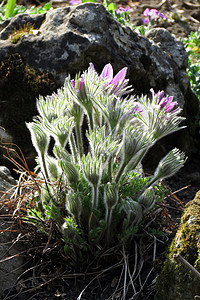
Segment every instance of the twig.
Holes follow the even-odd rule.
[[[196,4],[185,1],[183,1],[183,4],[188,7],[191,8],[200,8],[200,4]]]
[[[123,294],[123,299],[127,298],[126,297],[126,292],[127,274],[128,267],[128,263],[127,259],[128,260],[126,255],[125,252],[124,245],[123,247],[123,255],[125,267],[124,274],[124,279]]]
[[[156,6],[155,5],[151,5],[143,4],[139,6],[142,7],[144,10],[146,8],[159,9],[167,2],[169,1],[167,0],[163,0],[160,4]]]
[[[180,255],[174,254],[173,257],[175,261],[179,261],[188,269],[196,276],[200,279],[200,273],[187,261]]]

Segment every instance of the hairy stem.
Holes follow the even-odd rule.
[[[112,217],[112,209],[108,209],[107,207],[106,213],[106,217],[105,219],[107,227],[106,238],[106,243],[108,247],[110,240],[110,233]]]
[[[109,182],[112,182],[112,154],[109,158],[108,165],[108,172]]]
[[[70,136],[70,145],[72,153],[74,163],[77,163],[78,162],[77,153],[75,142],[75,140],[73,132],[72,132]]]
[[[93,196],[92,201],[93,205],[93,209],[97,209],[98,205],[98,196],[99,192],[98,189],[99,185],[93,185],[92,190],[92,198]]]
[[[89,126],[91,131],[93,131],[94,127],[93,116],[92,111],[93,110],[89,111],[88,112]]]
[[[81,125],[77,123],[76,124],[76,129],[77,141],[78,147],[80,158],[83,156],[83,145],[82,140]]]
[[[44,173],[46,180],[47,181],[49,181],[49,177],[48,173],[45,159],[45,155],[43,153],[41,156],[41,160]]]
[[[118,183],[121,177],[123,172],[127,165],[127,163],[128,162],[124,161],[123,162],[120,166],[115,178],[115,182]]]

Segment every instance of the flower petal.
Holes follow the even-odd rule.
[[[113,85],[116,86],[120,83],[122,83],[125,79],[128,68],[126,67],[125,67],[117,73],[113,79],[112,82]]]
[[[108,83],[110,83],[112,81],[113,77],[113,68],[111,64],[106,64],[103,69],[101,73],[100,77],[104,78],[107,82]]]

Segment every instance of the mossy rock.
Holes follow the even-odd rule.
[[[181,263],[174,259],[175,255],[180,255],[188,262],[200,273],[200,190],[196,195],[194,199],[187,204],[183,215],[181,219],[181,223],[173,241],[170,247],[168,254],[161,272],[157,279],[156,288],[157,292],[154,299],[157,300],[193,300],[196,295],[200,295],[200,279],[197,277]]]

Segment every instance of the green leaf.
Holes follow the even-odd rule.
[[[6,11],[5,16],[7,18],[9,18],[13,16],[13,13],[16,2],[16,0],[8,0],[6,7]]]

